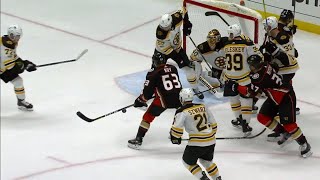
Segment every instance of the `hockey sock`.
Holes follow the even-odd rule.
[[[211,178],[213,179],[217,179],[215,178],[219,177],[219,171],[216,164],[211,161],[203,160],[204,159],[199,159],[199,161],[206,169],[206,170]]]
[[[258,121],[269,129],[277,133],[283,133],[284,131],[284,127],[279,124],[275,119],[273,119],[270,117],[263,114],[259,113],[257,117]]]
[[[13,84],[15,93],[17,98],[21,100],[24,100],[25,98],[25,92],[23,83],[23,79],[19,76],[18,77],[12,80],[11,83]]]
[[[137,135],[137,137],[144,137],[150,126],[150,123],[146,122],[147,121],[142,120],[139,127]]]
[[[193,165],[189,165],[187,164],[183,161],[184,166],[196,177],[199,179],[202,177],[202,171],[201,167],[197,164]]]
[[[291,138],[297,141],[298,144],[301,145],[305,143],[306,141],[307,143],[307,141],[304,135],[301,130],[297,125],[296,123],[289,123],[291,124],[287,124],[283,125],[286,131],[290,133],[291,134]]]

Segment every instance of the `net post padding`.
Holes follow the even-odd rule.
[[[183,1],[183,5],[187,10],[187,4],[189,4],[204,8],[210,10],[216,11],[218,12],[227,14],[231,16],[237,16],[235,17],[246,19],[254,22],[254,39],[253,39],[255,43],[258,43],[259,39],[259,22],[262,21],[262,15],[257,12],[251,9],[244,6],[241,6],[237,4],[220,1],[214,0],[203,0],[199,1],[191,0],[185,0]],[[186,48],[186,39],[184,35],[184,48]]]

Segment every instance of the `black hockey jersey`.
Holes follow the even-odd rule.
[[[244,95],[250,96],[254,96],[256,94],[260,91],[262,91],[277,104],[280,104],[283,98],[289,91],[293,90],[292,85],[289,83],[285,83],[283,80],[281,75],[277,74],[275,70],[269,65],[264,65],[258,72],[250,74],[250,78],[252,83],[250,89],[246,86],[244,86],[238,87],[239,92]]]
[[[182,87],[179,77],[177,69],[174,65],[164,64],[152,69],[147,73],[146,80],[144,86],[143,92],[143,96],[148,100],[152,98],[153,94],[155,94],[155,96],[160,98],[163,107],[170,108],[176,108],[181,106],[181,104],[179,98],[179,93]]]

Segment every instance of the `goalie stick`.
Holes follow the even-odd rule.
[[[266,129],[265,127],[262,131],[255,135],[243,137],[218,137],[215,139],[220,140],[229,140],[244,139],[252,139],[257,137],[264,133],[266,130]],[[182,141],[187,141],[190,139],[182,139]]]
[[[73,62],[79,60],[84,54],[88,52],[88,49],[86,49],[82,51],[77,57],[77,58],[69,60],[66,60],[57,62],[49,63],[35,66],[38,67],[42,67],[54,65],[59,64]]]
[[[79,111],[76,113],[78,117],[87,122],[92,122],[100,119],[113,114],[121,111],[124,113],[126,113],[126,109],[131,107],[135,105],[134,104],[130,104],[132,105],[129,105],[119,109],[106,114],[92,119],[86,116],[82,113]],[[206,92],[211,90],[212,89],[208,89],[194,94],[195,95]]]
[[[207,11],[206,13],[205,11],[205,16],[218,16],[223,22],[224,20],[224,22],[227,26],[231,26],[230,25],[218,12],[214,11]]]

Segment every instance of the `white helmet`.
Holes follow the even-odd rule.
[[[227,30],[227,32],[229,36],[229,38],[230,38],[232,39],[241,35],[241,28],[238,24],[234,24],[230,26],[229,26]]]
[[[278,27],[278,21],[276,17],[272,16],[268,17],[267,19],[263,20],[263,25],[266,32],[268,32]]]
[[[186,102],[191,101],[192,103],[194,94],[192,89],[190,88],[184,88],[182,89],[181,90],[179,94],[179,98],[181,103],[184,104]]]
[[[7,30],[8,35],[11,40],[15,41],[19,40],[22,35],[22,30],[20,26],[18,25],[10,25]]]
[[[162,16],[160,22],[160,27],[165,28],[163,29],[167,29],[171,28],[172,24],[172,16],[170,14],[166,14]]]

